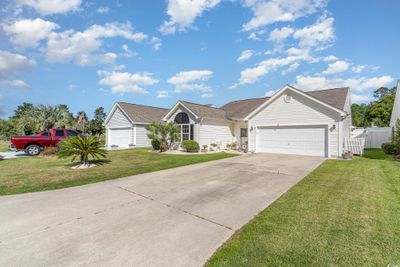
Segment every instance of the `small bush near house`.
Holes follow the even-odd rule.
[[[397,155],[400,154],[400,149],[399,145],[398,145],[394,143],[389,143],[391,142],[382,144],[382,150],[383,150],[385,154],[393,155]]]
[[[153,150],[160,150],[160,141],[158,140],[152,140],[151,143]]]
[[[59,147],[46,147],[41,154],[43,156],[55,156],[57,155],[59,151]]]
[[[182,146],[186,152],[192,152],[190,153],[197,152],[198,152],[200,148],[198,143],[196,141],[192,140],[185,140],[182,142]]]

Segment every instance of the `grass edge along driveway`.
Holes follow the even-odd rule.
[[[19,159],[4,160],[0,162],[0,195],[6,195],[57,189],[87,184],[113,179],[183,166],[215,160],[237,156],[237,154],[232,154],[223,152],[198,155],[175,155],[150,152],[148,148],[136,149],[113,151],[109,152],[108,162],[90,169],[74,170],[70,168],[72,165],[69,159],[57,159],[57,157],[34,157]]]
[[[364,158],[357,158],[351,161],[329,160],[324,163],[246,225],[238,232],[211,257],[206,266],[386,266],[400,264],[400,162],[393,161],[392,157],[385,155],[379,150],[368,150]]]

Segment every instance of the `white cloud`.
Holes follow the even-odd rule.
[[[345,61],[336,61],[336,62],[329,64],[327,69],[324,72],[323,70],[323,74],[334,74],[338,73],[343,72],[349,69],[350,63],[349,63]]]
[[[177,93],[193,91],[197,91],[205,93],[208,93],[212,91],[212,89],[203,83],[207,81],[213,76],[213,72],[208,70],[194,70],[190,71],[180,72],[175,75],[167,80],[168,83],[175,85],[175,92]]]
[[[352,103],[356,103],[360,104],[363,103],[367,103],[371,101],[372,101],[372,97],[369,95],[363,95],[355,94],[351,94],[351,101]]]
[[[296,62],[292,64],[291,64],[288,69],[282,71],[282,75],[285,75],[292,72],[296,71],[297,69],[300,65],[300,64]]]
[[[261,62],[254,67],[244,69],[241,73],[239,80],[239,82],[230,87],[233,88],[243,84],[249,84],[257,82],[259,78],[282,67],[289,66],[287,69],[282,71],[282,75],[285,75],[290,72],[294,71],[298,68],[301,61],[306,61],[310,63],[317,63],[323,59],[314,55],[314,51],[322,50],[328,47],[335,39],[333,25],[334,19],[322,16],[314,24],[298,29],[294,29],[289,27],[285,27],[273,30],[270,34],[269,39],[275,42],[275,46],[273,50],[269,50],[264,53],[270,55],[276,53],[287,53],[287,57],[278,57],[267,59]],[[284,50],[284,45],[283,41],[290,36],[291,36],[298,41],[298,46]],[[246,0],[248,5],[257,5],[257,3],[282,3],[279,1],[270,1]],[[303,2],[304,5],[306,1],[295,1],[295,6]],[[294,1],[288,1],[292,3]]]
[[[170,20],[164,22],[159,28],[160,32],[165,35],[169,34],[173,34],[177,31],[185,31],[186,29],[191,27],[197,17],[201,16],[203,12],[209,10],[213,8],[219,4],[220,0],[193,0],[189,1],[185,0],[168,0],[167,14],[170,16]]]
[[[105,14],[110,12],[110,8],[108,7],[100,7],[95,11],[100,14]]]
[[[161,39],[157,37],[152,37],[150,41],[150,43],[152,46],[153,50],[157,51],[161,48],[162,42],[161,44]]]
[[[130,58],[138,55],[137,53],[132,51],[127,44],[123,44],[122,47],[122,48],[125,53],[122,54],[123,57]]]
[[[10,36],[10,41],[14,44],[21,47],[37,47],[40,41],[47,38],[54,30],[60,27],[55,23],[38,18],[32,20],[28,19],[19,20],[11,24],[3,24],[2,26],[5,33]]]
[[[21,80],[3,80],[5,81],[0,80],[1,83],[8,85],[12,87],[16,87],[20,88],[27,89],[31,88],[31,86],[25,82]]]
[[[243,30],[247,31],[256,29],[277,22],[293,21],[301,17],[309,15],[315,13],[326,5],[326,0],[303,0],[299,1],[279,0],[244,0],[244,5],[252,10],[253,14],[253,18],[247,23],[243,25]]]
[[[245,61],[249,59],[254,55],[254,51],[250,50],[246,50],[242,51],[240,56],[237,58],[237,62],[241,62],[240,63]]]
[[[264,96],[266,97],[270,97],[275,94],[276,91],[274,90],[270,90],[266,92]]]
[[[80,6],[82,1],[80,0],[15,0],[16,5],[19,6],[25,6],[33,8],[37,12],[43,15],[57,14],[69,12],[78,10]]]
[[[335,56],[331,55],[327,56],[326,55],[323,59],[323,61],[327,62],[336,61],[339,59]]]
[[[302,90],[312,90],[328,88],[343,87],[350,87],[354,91],[359,91],[371,89],[376,89],[382,86],[387,86],[395,80],[391,76],[369,77],[361,77],[344,79],[340,78],[335,78],[329,79],[325,77],[321,76],[306,76],[300,75],[296,77],[296,82],[295,86]]]
[[[100,78],[99,85],[106,85],[111,87],[111,93],[132,93],[138,95],[143,95],[149,92],[145,89],[143,87],[152,85],[158,83],[158,80],[152,78],[150,73],[137,73],[119,72],[97,71]]]
[[[201,98],[212,98],[213,96],[213,94],[211,93],[203,93],[201,96]]]
[[[75,58],[75,62],[77,65],[84,66],[93,66],[101,64],[114,64],[118,56],[114,53],[106,53],[104,54],[82,54]]]
[[[335,40],[334,30],[333,26],[334,18],[328,18],[322,17],[314,24],[295,31],[293,37],[299,41],[299,47],[317,47],[318,50],[323,50],[324,46],[328,45]]]
[[[254,31],[253,33],[252,31],[248,37],[248,39],[253,40],[261,40]]]
[[[294,66],[293,64],[301,60],[307,60],[308,56],[306,55],[292,55],[282,58],[272,58],[265,60],[261,62],[255,67],[245,69],[241,72],[241,76],[238,83],[234,84],[231,88],[234,88],[240,85],[245,84],[251,84],[257,82],[259,78],[269,73],[269,72],[288,65],[293,65],[292,69],[297,68],[296,63]]]
[[[25,82],[14,78],[21,72],[26,72],[32,70],[35,65],[36,65],[35,61],[31,60],[24,56],[19,54],[15,54],[4,50],[0,50],[0,82],[9,86],[23,88],[29,88],[30,86]]]
[[[50,62],[64,62],[73,61],[79,64],[82,57],[105,57],[106,54],[100,55],[91,55],[102,47],[102,40],[105,38],[121,37],[135,42],[139,42],[147,38],[147,35],[141,32],[133,32],[132,27],[129,23],[122,24],[116,23],[108,23],[103,26],[101,25],[93,25],[84,31],[82,32],[70,30],[59,33],[54,32],[50,34],[47,44],[46,58]]]
[[[294,33],[294,29],[290,27],[283,27],[280,29],[275,29],[270,32],[269,39],[270,40],[274,42],[281,42],[283,41]]]
[[[351,70],[356,73],[367,72],[374,72],[378,70],[380,68],[377,66],[362,65],[358,65],[353,67],[352,68]]]
[[[160,90],[158,91],[157,92],[157,96],[155,97],[160,98],[168,98],[169,96],[169,91],[165,90]]]

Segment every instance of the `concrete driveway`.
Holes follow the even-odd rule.
[[[0,155],[4,156],[5,159],[9,159],[25,157],[29,156],[24,152],[20,152],[10,151],[8,152],[0,152]]]
[[[116,180],[60,190],[0,197],[0,266],[7,266],[157,266],[201,266],[232,234],[324,161],[324,158],[312,157],[263,154],[254,154],[124,178]]]

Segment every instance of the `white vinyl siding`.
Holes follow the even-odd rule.
[[[400,79],[397,84],[396,92],[395,97],[394,103],[392,111],[391,119],[390,124],[391,127],[396,127],[397,118],[398,119],[400,119]]]
[[[124,115],[120,109],[121,108],[116,108],[110,119],[107,123],[106,127],[108,128],[127,127],[131,127],[132,125],[132,124],[128,118]]]
[[[255,151],[256,133],[255,129],[259,126],[278,126],[301,125],[326,124],[328,125],[329,143],[329,154],[335,156],[339,156],[338,140],[339,136],[338,132],[340,116],[335,112],[295,92],[290,92],[291,99],[288,103],[284,101],[285,94],[283,94],[255,115],[249,120],[249,126],[250,130],[249,135],[249,151]]]
[[[233,136],[231,127],[231,123],[221,122],[213,122],[208,120],[204,122],[200,125],[199,134],[199,145],[209,145],[215,143],[219,145],[224,148],[227,144],[231,144],[233,141]]]
[[[257,128],[256,147],[256,152],[258,152],[292,154],[315,156],[320,156],[324,157],[327,156],[326,127],[317,126],[313,127],[309,126],[292,126],[290,127],[263,127]]]
[[[151,146],[151,142],[147,135],[146,125],[136,125],[136,147],[149,147]]]

